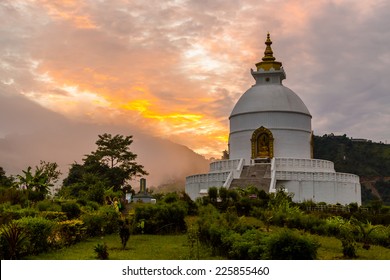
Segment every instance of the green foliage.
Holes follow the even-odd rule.
[[[179,196],[176,192],[172,192],[167,194],[163,196],[163,202],[168,203],[173,203],[179,201]]]
[[[381,199],[388,205],[390,205],[390,181],[386,181],[382,178],[381,178],[376,182],[375,183],[375,187],[380,194],[381,195]],[[388,173],[387,175],[389,175]]]
[[[28,195],[27,197],[27,192],[17,188],[13,187],[1,187],[0,185],[0,203],[10,202],[13,205],[17,204],[22,205],[27,205]]]
[[[59,211],[42,211],[38,213],[38,216],[41,217],[46,218],[44,219],[56,221],[58,222],[65,221],[68,219],[67,213]]]
[[[111,206],[101,206],[98,211],[88,212],[90,213],[85,213],[81,215],[81,219],[84,223],[86,228],[87,234],[90,236],[97,236],[101,235],[115,233],[118,229],[118,225],[119,213]]]
[[[130,237],[130,225],[129,220],[125,219],[120,219],[119,222],[119,235],[121,240],[122,248],[123,249],[125,249],[127,243]]]
[[[342,246],[342,250],[344,258],[357,258],[356,247],[357,245],[355,239],[356,237],[354,233],[354,227],[349,220],[344,219],[338,216],[337,216],[327,219],[328,231],[330,233],[336,237],[341,240]]]
[[[144,167],[136,162],[137,155],[130,151],[130,146],[133,141],[131,136],[114,135],[106,134],[98,135],[99,139],[96,141],[97,149],[83,159],[83,164],[73,164],[69,171],[68,177],[64,179],[62,188],[59,194],[65,197],[74,197],[78,198],[83,197],[89,200],[92,200],[102,204],[106,195],[111,196],[111,194],[104,193],[111,189],[114,193],[127,189],[131,189],[129,181],[135,177],[148,174],[144,169]]]
[[[69,220],[70,219],[78,218],[81,212],[80,207],[76,202],[69,201],[61,204],[61,208],[62,212],[65,212]]]
[[[28,239],[28,243],[27,254],[37,254],[48,251],[54,241],[51,238],[54,227],[56,223],[53,221],[48,220],[41,217],[25,217],[17,221],[18,225],[22,227]]]
[[[252,221],[246,217],[238,217],[234,207],[230,207],[227,212],[222,214],[213,206],[210,204],[200,209],[199,218],[197,222],[199,239],[201,243],[211,247],[213,254],[235,259],[259,259],[263,253],[263,238],[264,234],[258,230],[259,225],[255,218]]]
[[[218,197],[218,188],[214,187],[210,187],[208,190],[208,196],[211,202],[216,202]]]
[[[299,234],[290,230],[284,230],[279,233],[270,236],[267,242],[266,247],[266,258],[273,260],[313,260],[317,258],[317,250],[319,246],[318,242],[307,237],[299,235]]]
[[[14,179],[12,176],[7,176],[5,170],[0,165],[0,187],[2,187],[7,188],[12,187]]]
[[[103,260],[107,260],[109,257],[108,248],[106,244],[105,243],[103,244],[98,244],[94,247],[94,251],[95,251],[97,255],[97,259]]]
[[[40,211],[61,211],[61,207],[59,203],[53,201],[48,199],[40,201],[39,201],[35,204],[35,208],[36,208]]]
[[[243,234],[235,233],[223,237],[223,243],[225,243],[225,247],[229,248],[228,253],[228,259],[253,260],[257,260],[262,259],[265,253],[265,241],[266,235],[260,231],[256,230],[247,230]]]
[[[16,220],[21,218],[24,217],[33,217],[37,216],[39,212],[34,208],[23,208],[19,205],[12,205],[9,203],[4,203],[0,205],[0,224],[3,224],[11,222],[12,220]]]
[[[61,173],[58,169],[57,163],[53,163],[41,161],[39,166],[36,166],[33,173],[31,166],[28,167],[27,170],[23,170],[23,175],[17,175],[17,180],[15,183],[18,187],[26,188],[28,194],[28,198],[33,201],[37,201],[42,200],[48,195],[50,191],[50,187],[54,186],[54,183],[57,182],[59,177]]]
[[[184,218],[187,214],[186,204],[181,201],[170,203],[146,204],[138,204],[135,209],[134,221],[135,231],[140,233],[140,229],[136,226],[142,221],[144,221],[144,233],[153,234],[159,234],[174,233],[181,232],[186,230],[186,226]]]
[[[102,204],[104,200],[105,192],[108,188],[108,181],[103,178],[97,174],[84,172],[77,180],[77,181],[69,185],[65,183],[66,181],[64,180],[64,184],[58,194],[66,198],[74,198],[81,199],[87,201],[93,201]],[[73,165],[69,172],[70,176],[74,176],[71,174],[75,165]]]
[[[191,225],[187,230],[187,238],[189,250],[189,259],[193,259],[195,258],[199,260],[200,258],[200,248],[199,231],[198,227],[195,225]]]
[[[333,161],[335,165],[335,169],[341,172],[351,173],[359,175],[361,178],[366,177],[377,177],[382,178],[390,175],[389,173],[390,167],[390,145],[379,143],[374,143],[370,141],[365,142],[359,141],[354,141],[345,135],[341,136],[336,136],[332,135],[314,136],[314,158],[323,159]],[[386,204],[390,204],[389,188],[382,189],[380,185],[381,178],[379,179],[379,187],[376,186],[381,197]],[[363,202],[368,201],[373,198],[372,194],[366,188],[362,188],[362,198]]]
[[[27,242],[27,237],[24,232],[23,228],[16,223],[17,222],[12,221],[11,223],[4,225],[0,229],[0,259],[18,259],[22,256],[26,246]]]
[[[58,223],[52,236],[54,239],[58,247],[69,246],[77,243],[84,239],[86,235],[86,229],[83,222],[80,220],[67,220],[65,221],[58,222]]]
[[[105,216],[100,213],[96,211],[97,212],[87,213],[82,215],[81,218],[86,228],[86,232],[88,236],[99,236],[104,234],[104,230],[106,222],[105,218],[107,218]]]

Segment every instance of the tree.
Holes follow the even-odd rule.
[[[214,187],[210,187],[208,190],[208,195],[210,199],[211,202],[215,203],[217,201],[218,195],[218,188]]]
[[[83,164],[73,163],[69,171],[68,177],[63,180],[63,188],[59,194],[69,196],[78,197],[84,192],[93,192],[94,186],[98,188],[100,193],[102,187],[106,190],[113,188],[114,192],[130,188],[129,181],[135,177],[144,175],[148,175],[143,166],[136,162],[137,155],[130,151],[130,146],[133,141],[131,136],[115,135],[115,136],[106,133],[102,135],[98,135],[98,140],[96,141],[97,149],[86,156],[83,160]],[[93,184],[87,183],[92,177],[95,181]],[[98,199],[96,196],[94,199],[96,201],[100,200],[100,194]],[[101,182],[96,185],[96,179]]]
[[[28,167],[27,170],[22,170],[23,175],[17,175],[17,179],[16,183],[19,187],[26,188],[28,192],[30,197],[34,200],[41,200],[45,198],[49,193],[52,186],[57,182],[59,177],[61,173],[58,169],[57,163],[46,162],[44,161],[40,161],[40,165],[35,167],[35,171],[33,173],[31,166]]]
[[[102,135],[98,135],[99,138],[96,142],[97,150],[86,156],[84,162],[90,164],[92,168],[94,167],[104,172],[104,177],[106,177],[116,192],[123,187],[130,180],[134,177],[149,174],[144,170],[144,166],[136,163],[137,155],[130,151],[130,146],[133,142],[131,134],[130,136],[117,135],[113,136],[106,133]]]
[[[14,178],[12,176],[10,177],[6,176],[6,173],[4,169],[0,165],[0,187],[11,187],[13,183]]]

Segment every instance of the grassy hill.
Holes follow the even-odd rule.
[[[330,134],[331,135],[314,136],[314,158],[329,160],[334,162],[336,171],[356,174],[360,176],[362,187],[362,199],[364,203],[377,198],[381,199],[385,204],[390,205],[390,145],[382,143],[377,143],[364,139],[356,139],[350,138],[345,135],[337,136]]]

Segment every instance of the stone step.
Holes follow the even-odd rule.
[[[266,163],[261,164],[257,164],[249,166],[244,166],[239,179],[233,179],[230,188],[247,188],[245,187],[253,186],[260,190],[265,190],[263,191],[269,192],[269,188],[271,180],[271,172],[270,174],[271,165]]]
[[[250,186],[253,186],[260,190],[263,190],[268,193],[269,192],[270,182],[272,180],[268,179],[233,179],[231,185],[230,184],[230,189],[239,188],[244,188],[244,189]]]
[[[271,165],[269,164],[255,164],[257,165],[248,166],[244,166],[240,176],[240,179],[245,178],[262,178],[266,177],[270,178],[270,173]]]

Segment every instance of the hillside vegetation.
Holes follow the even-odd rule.
[[[314,158],[329,160],[334,162],[336,171],[339,172],[352,173],[360,176],[362,187],[362,199],[364,203],[374,199],[378,199],[382,200],[384,204],[390,205],[390,145],[382,143],[376,143],[369,140],[359,139],[354,139],[350,138],[345,135],[337,136],[330,134],[331,135],[314,136]]]

